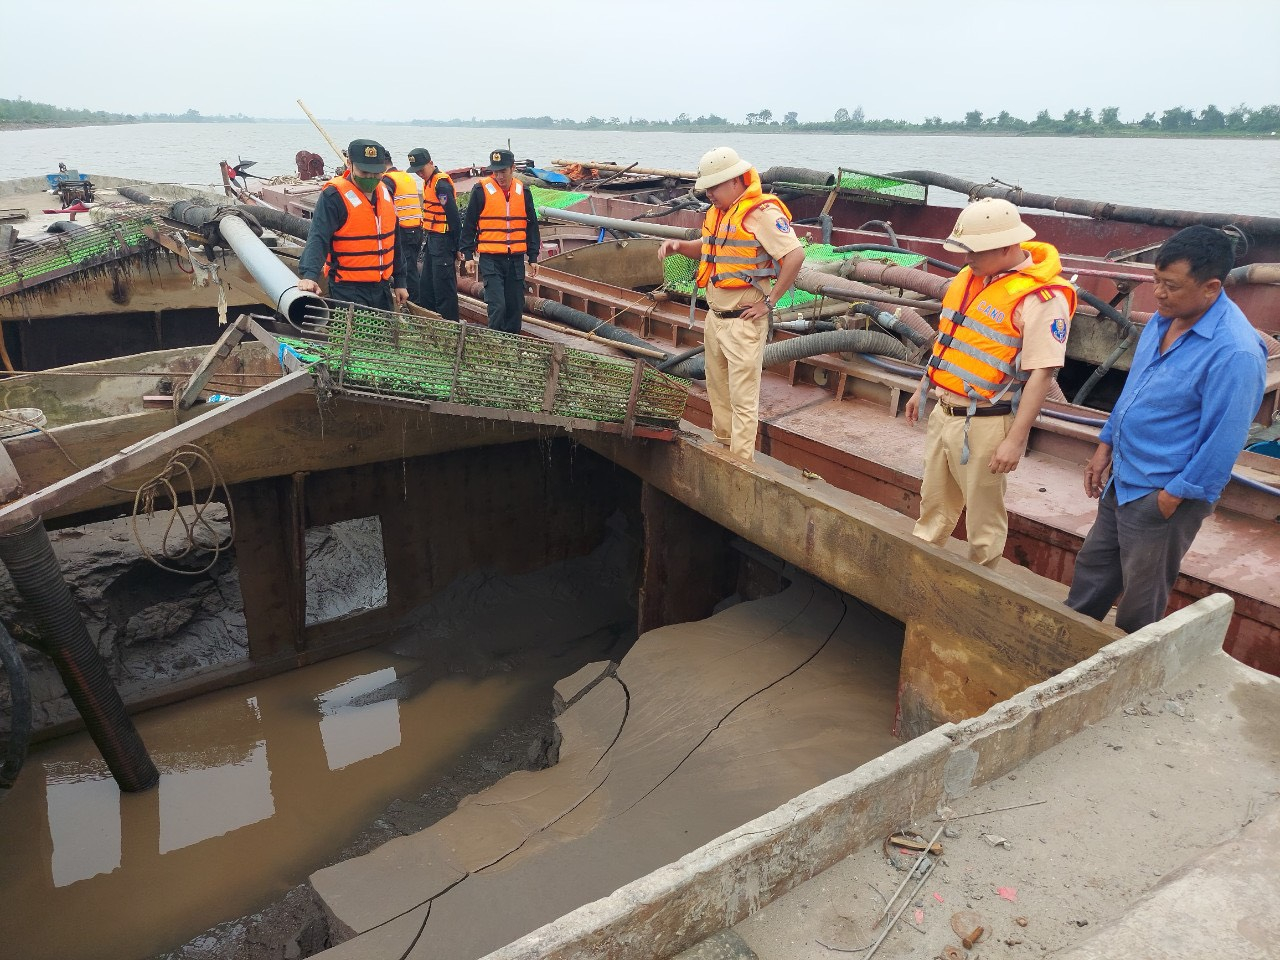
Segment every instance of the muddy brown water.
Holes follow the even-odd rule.
[[[122,796],[88,736],[70,737],[35,750],[0,815],[5,851],[0,858],[1,954],[16,958],[145,957],[178,944],[221,920],[250,913],[302,880],[381,812],[391,797],[420,795],[471,747],[514,718],[534,691],[547,689],[547,673],[506,673],[482,679],[444,678],[411,698],[355,706],[350,701],[412,669],[414,660],[369,651],[139,716],[136,723],[162,774],[157,790]]]
[[[162,774],[157,790],[122,796],[87,736],[78,735],[36,747],[0,815],[0,958],[78,960],[150,958],[198,937],[203,956],[237,956],[235,945],[210,927],[261,911],[324,866],[366,850],[398,798],[423,799],[454,771],[484,755],[485,745],[550,708],[553,683],[588,661],[620,657],[630,643],[621,624],[635,622],[615,566],[587,557],[561,565],[554,574],[463,579],[440,604],[426,609],[408,633],[385,646],[137,716],[135,721]],[[777,700],[798,681],[769,685],[715,735],[722,747],[676,765],[690,784],[672,787],[676,807],[657,813],[652,797],[623,819],[648,839],[583,827],[579,840],[623,872],[596,879],[606,891],[890,747],[897,646],[882,639],[858,654],[846,641],[829,648],[803,671],[789,707]],[[777,601],[738,605],[731,614],[646,635],[643,656],[623,671],[656,671],[647,702],[657,725],[646,732],[639,700],[630,726],[641,744],[670,739],[666,718],[706,709],[708,670],[730,670],[729,687],[751,684],[738,658],[718,649],[728,641],[754,650],[756,631],[777,641]],[[460,778],[464,794],[532,761],[523,755]],[[591,900],[600,893],[557,884],[558,896]],[[847,639],[871,636],[856,617],[844,621]],[[729,791],[707,809],[708,782]],[[509,868],[488,882],[516,882],[523,872]],[[496,902],[484,883],[473,883],[480,904]],[[563,912],[535,896],[528,907]],[[525,928],[493,932],[502,943]],[[498,892],[498,902],[515,903],[511,889]],[[448,905],[467,917],[465,898]],[[548,879],[523,878],[546,890]]]

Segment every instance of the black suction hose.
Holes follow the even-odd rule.
[[[263,226],[278,233],[283,233],[302,240],[308,239],[311,221],[275,209],[271,207],[259,205],[235,204],[235,209],[249,214]]]
[[[873,304],[865,302],[859,302],[851,305],[851,312],[866,316],[894,334],[907,338],[915,345],[921,347],[931,343],[933,338],[925,335],[886,311]]]
[[[127,792],[137,792],[155,786],[160,776],[133,724],[76,607],[41,518],[36,518],[0,536],[0,560],[4,563],[22,600],[32,612],[42,644],[42,651],[54,662],[76,707],[121,789]]]
[[[566,306],[556,301],[539,298],[528,298],[527,305],[530,311],[583,332],[588,332],[613,341],[653,350],[654,345],[621,328],[583,312]]]
[[[27,672],[15,642],[6,628],[0,623],[0,662],[8,679],[11,707],[11,719],[9,736],[0,768],[0,800],[4,799],[14,784],[25,760],[31,732],[32,718],[30,688]]]
[[[961,268],[948,262],[911,251],[901,247],[881,244],[859,243],[839,246],[831,248],[833,253],[857,252],[880,252],[904,254],[921,257],[930,264],[940,269],[945,270],[952,274],[958,273]]]
[[[883,355],[904,361],[908,359],[908,350],[899,340],[885,333],[863,330],[833,330],[774,342],[765,347],[763,367],[774,366],[822,354],[846,352]],[[686,360],[665,370],[675,376],[690,379],[705,379],[705,359],[700,356],[692,356]]]

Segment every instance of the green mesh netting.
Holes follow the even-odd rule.
[[[588,195],[584,193],[564,191],[534,186],[526,186],[533,198],[536,210],[546,209],[563,209],[586,199]],[[470,191],[456,197],[458,208],[460,213],[466,210],[470,199]]]
[[[0,296],[41,282],[42,276],[70,267],[88,267],[140,251],[150,242],[142,230],[155,222],[150,212],[140,212],[105,220],[73,233],[51,235],[12,251],[0,259]]]
[[[821,262],[840,261],[855,258],[890,262],[898,266],[913,267],[925,261],[924,256],[906,252],[855,251],[838,253],[831,244],[814,243],[805,238],[800,238],[806,261]],[[664,287],[692,297],[698,262],[678,254],[664,258],[663,265]],[[809,303],[820,298],[816,295],[793,288],[778,303],[778,309],[785,309]],[[698,294],[703,295],[703,288],[698,287]]]
[[[530,186],[528,188],[532,195],[536,209],[540,210],[544,208],[553,209],[564,209],[587,198],[588,194]]]
[[[853,171],[843,171],[838,184],[840,189],[853,190],[925,202],[927,186],[887,177]]]
[[[546,396],[557,347],[548,342],[436,318],[409,317],[360,306],[349,315],[343,307],[334,311],[329,322],[326,342],[280,338],[306,362],[324,362],[339,389],[412,400],[446,402],[605,422],[625,421],[635,367],[632,362],[567,348],[559,362],[554,394],[549,403]],[[683,414],[687,394],[684,382],[645,366],[636,408],[637,422],[665,425],[677,423]]]

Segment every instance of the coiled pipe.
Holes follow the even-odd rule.
[[[896,245],[889,245],[861,243],[833,247],[833,253],[856,252],[880,252],[906,254],[922,257],[926,262],[936,267],[947,271],[952,274],[958,273],[961,268],[948,262],[909,250]]]
[[[582,332],[591,333],[610,340],[652,350],[654,345],[624,329],[553,300],[528,296],[526,300],[526,307],[530,312],[573,328]]]
[[[901,298],[891,298],[875,287],[839,276],[833,276],[805,267],[800,270],[795,283],[798,289],[817,295],[854,303],[901,302]],[[896,319],[922,337],[926,338],[925,342],[932,341],[936,331],[914,307],[903,305],[896,313]],[[921,271],[909,271],[916,274]]]
[[[917,346],[924,346],[932,342],[935,333],[930,329],[929,334],[924,333],[890,313],[871,303],[859,302],[852,305],[851,312],[869,317],[890,332],[908,339]]]
[[[224,205],[212,206],[192,200],[178,200],[169,207],[168,217],[193,228],[203,229],[213,224],[221,236],[265,293],[276,311],[299,327],[308,309],[324,305],[320,298],[297,290],[298,277],[259,239],[261,229],[256,220],[265,209],[241,205]],[[137,203],[161,203],[137,188],[120,187],[120,193]]]
[[[4,563],[21,598],[33,614],[42,643],[42,651],[54,662],[72,699],[121,790],[134,793],[155,786],[160,776],[133,724],[76,607],[41,518],[36,518],[0,536],[0,560]]]
[[[247,211],[230,206],[211,207],[191,201],[177,201],[170,209],[169,217],[190,226],[201,228],[215,223],[219,233],[265,293],[277,312],[296,325],[301,325],[307,310],[323,304],[318,297],[297,290],[298,277],[265,246],[258,235],[260,230]]]
[[[929,274],[922,270],[894,265],[867,259],[851,258],[842,263],[839,276],[867,283],[910,290],[935,299],[941,299],[951,281],[951,277]]]
[[[268,206],[257,206],[242,204],[235,204],[234,209],[245,212],[265,227],[278,233],[282,233],[305,241],[309,236],[311,221],[280,211]]]
[[[836,182],[835,174],[812,169],[777,166],[769,168],[760,173],[761,182],[765,184],[784,183],[833,187]]]
[[[123,186],[116,188],[119,194],[136,203],[145,204],[161,203],[162,201],[152,197],[146,192],[136,187],[128,186]]]
[[[893,248],[900,249],[900,245],[896,233],[889,222],[881,220],[871,220],[866,222],[856,229],[859,231],[865,231],[870,227],[879,227],[886,233]]]
[[[1275,217],[1209,213],[1140,207],[1028,192],[1019,187],[991,183],[983,184],[928,170],[907,170],[886,174],[891,177],[910,180],[967,195],[970,201],[983,197],[994,197],[1008,200],[1018,206],[1040,208],[1098,219],[1181,228],[1197,224],[1224,229],[1235,228],[1256,237],[1280,237],[1280,218]]]
[[[843,353],[880,354],[906,361],[908,355],[907,348],[897,339],[884,333],[864,330],[835,330],[777,341],[766,346],[762,366],[769,367],[827,353]],[[705,358],[699,354],[667,369],[672,375],[688,379],[705,379]]]
[[[8,741],[0,768],[0,800],[4,799],[14,784],[25,760],[29,743],[32,723],[31,697],[28,675],[15,642],[7,629],[0,623],[0,663],[8,679],[10,695],[11,719]]]

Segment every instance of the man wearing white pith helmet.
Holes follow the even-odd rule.
[[[709,310],[704,331],[706,387],[712,411],[712,431],[717,440],[728,445],[732,454],[747,460],[754,460],[763,354],[768,338],[770,313],[793,283],[804,261],[803,250],[790,225],[790,213],[779,198],[763,193],[758,172],[731,148],[723,147],[708,152],[700,160],[695,189],[705,191],[713,206],[707,211],[700,239],[664,241],[659,251],[662,258],[677,253],[700,261],[696,284],[704,289]]]
[[[963,209],[944,248],[964,255],[965,264],[943,295],[938,336],[919,388],[906,405],[906,420],[915,425],[930,384],[938,402],[928,420],[919,520],[914,529],[915,536],[943,546],[965,509],[970,560],[992,568],[998,565],[1007,539],[1008,523],[1004,499],[1008,473],[1016,469],[1024,453],[1031,428],[1065,358],[1065,346],[1077,295],[1070,282],[1060,276],[1061,262],[1055,247],[1032,240],[1036,233],[1021,221],[1017,208],[1005,199],[984,198]]]

